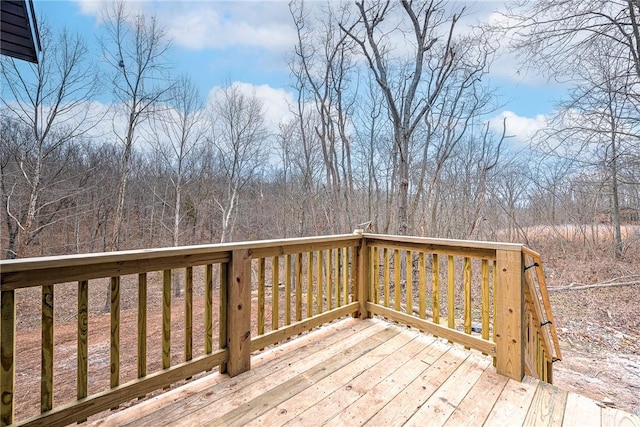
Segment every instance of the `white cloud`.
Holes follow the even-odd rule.
[[[155,11],[158,15],[177,45],[190,49],[199,50],[210,48],[215,49],[246,46],[263,48],[272,51],[280,51],[290,48],[295,38],[295,33],[287,7],[287,2],[257,2],[253,3],[239,2],[193,2],[183,3],[170,2],[166,4],[158,3]]]
[[[270,51],[282,51],[290,48],[295,39],[295,32],[286,1],[235,2],[231,1],[194,1],[126,0],[127,11],[132,14],[144,13],[149,16],[155,15],[177,46],[194,50],[230,48],[247,46],[264,48]],[[75,0],[82,14],[95,17],[99,23],[106,2],[102,0]]]
[[[265,84],[256,86],[250,83],[236,81],[231,85],[238,88],[240,92],[246,96],[250,96],[255,93],[256,96],[263,101],[265,113],[265,121],[271,132],[276,132],[278,126],[281,122],[292,118],[292,114],[290,110],[290,105],[292,105],[294,100],[292,93],[280,88],[274,88]],[[218,92],[222,89],[219,85],[209,91],[209,99],[214,98]]]
[[[113,0],[74,0],[80,9],[80,13],[87,16],[91,16],[95,17],[97,23],[102,23],[104,18],[104,13],[111,8],[110,7],[115,5]],[[153,2],[142,0],[124,0],[125,5],[125,9],[130,15],[143,14],[147,12],[146,8]]]
[[[98,17],[104,6],[104,2],[99,0],[75,0],[79,7],[80,11],[83,15],[92,16]]]
[[[528,145],[536,136],[537,132],[547,127],[549,118],[545,115],[539,114],[534,117],[527,117],[519,116],[515,113],[510,111],[504,111],[490,120],[490,128],[500,135],[503,128],[503,122],[506,123],[506,135],[512,137],[512,141],[517,145],[522,146]]]
[[[223,18],[215,10],[207,9],[199,12],[192,12],[175,17],[171,22],[168,28],[168,32],[176,44],[190,49],[199,50],[207,48],[225,48],[237,46],[249,46],[260,47],[271,50],[278,50],[290,47],[294,39],[294,34],[292,28],[280,24],[267,22],[259,24],[243,21],[232,22]]]

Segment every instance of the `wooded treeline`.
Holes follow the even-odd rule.
[[[561,40],[568,25],[578,34],[591,31],[602,10],[586,4],[582,21],[562,17],[562,11],[525,6],[510,11],[510,25],[475,28],[463,26],[464,9],[457,2],[361,2],[323,5],[292,2],[289,9],[298,34],[288,59],[295,96],[291,118],[274,128],[267,123],[265,105],[259,97],[231,81],[205,99],[187,76],[175,76],[167,59],[172,43],[154,17],[128,15],[125,3],[110,3],[104,13],[101,52],[91,52],[80,37],[65,31],[54,35],[44,19],[40,19],[43,49],[40,65],[27,65],[2,57],[2,99],[0,155],[1,239],[2,256],[6,258],[350,232],[364,222],[375,232],[469,239],[525,241],[541,231],[559,235],[571,223],[571,235],[562,235],[589,245],[600,245],[602,224],[612,232],[611,251],[621,257],[635,236],[622,234],[621,225],[638,222],[640,207],[640,153],[637,85],[640,81],[635,33],[639,6],[630,0],[608,5],[618,26],[605,24],[573,45]],[[496,101],[487,76],[498,47],[497,38],[507,33],[514,36],[513,48],[544,64],[555,76],[571,74],[576,86],[547,128],[525,147],[515,144],[503,127],[491,125],[488,118],[496,115]],[[113,94],[114,103],[107,109],[93,102],[98,92]],[[567,49],[540,48],[557,37]],[[547,27],[546,39],[530,38]],[[569,59],[581,67],[564,68]]]

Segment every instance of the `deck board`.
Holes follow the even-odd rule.
[[[339,412],[324,424],[328,426],[361,425],[368,421],[367,414],[375,414],[410,384],[415,378],[419,376],[448,351],[451,350],[449,346],[439,341],[435,341],[430,343],[414,358],[401,365],[392,366],[393,371],[382,381],[369,389],[354,402]]]
[[[400,334],[379,347],[330,375],[318,383],[250,421],[248,425],[261,425],[278,426],[290,422],[299,425],[306,425],[325,422],[341,409],[356,399],[366,388],[378,383],[389,371],[390,366],[403,360],[407,361],[414,357],[424,346],[424,342],[406,334]]]
[[[563,427],[601,427],[601,409],[596,402],[586,397],[572,393],[567,396],[567,408],[563,422]]]
[[[459,405],[462,400],[474,385],[485,370],[490,362],[488,359],[476,359],[472,357],[468,357],[456,371],[452,374],[446,380],[438,389],[413,415],[405,425],[408,427],[418,427],[424,425],[424,420],[429,419],[429,425],[434,427],[443,425]],[[482,399],[480,402],[485,403]]]
[[[523,424],[532,401],[536,390],[537,381],[529,377],[525,377],[523,381],[519,382],[509,379],[498,399],[491,411],[486,420],[487,425],[494,426],[511,426]]]
[[[211,374],[131,407],[91,423],[102,426],[174,425],[181,426],[218,425],[320,426],[368,425],[491,426],[546,425],[579,426],[640,426],[638,417],[613,408],[604,408],[589,399],[527,377],[521,383],[497,374],[490,358],[425,334],[378,319],[365,320],[345,319],[253,356],[252,369],[233,378],[215,373]]]
[[[485,420],[492,409],[508,381],[507,377],[497,374],[494,370],[486,369],[472,388],[466,395],[446,422],[444,426],[452,427],[473,426],[477,425],[477,420]]]
[[[466,352],[460,349],[452,348],[424,371],[397,395],[372,417],[368,421],[371,425],[390,426],[403,425],[424,403],[453,372],[465,361],[468,356]]]
[[[400,332],[395,328],[388,328],[372,336],[355,344],[284,382],[273,387],[271,381],[258,384],[252,384],[249,388],[242,389],[223,401],[222,405],[208,406],[194,414],[196,418],[195,425],[207,425],[218,411],[230,410],[221,417],[213,419],[211,425],[244,425],[267,410],[306,390],[306,389],[328,377],[332,373],[337,371],[388,341]]]
[[[252,382],[272,374],[275,368],[288,366],[294,370],[306,361],[305,353],[310,358],[311,363],[321,357],[324,350],[346,348],[351,338],[357,334],[364,338],[383,329],[385,325],[368,322],[350,322],[349,327],[332,325],[320,330],[320,338],[310,334],[288,342],[258,355],[252,359],[253,369],[233,379],[225,375],[213,374],[142,403],[136,406],[136,411],[125,410],[97,421],[94,425],[115,426],[143,426],[153,424],[154,420],[161,419],[171,422],[184,418],[201,406],[206,406],[215,402],[214,398],[221,398],[235,389],[249,386]]]
[[[561,427],[566,406],[567,392],[547,383],[539,382],[526,418],[524,422],[524,426],[556,426]]]

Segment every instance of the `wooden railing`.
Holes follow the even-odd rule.
[[[383,316],[493,356],[498,372],[521,381],[525,372],[550,381],[552,360],[560,358],[539,256],[520,245],[375,235],[358,232],[350,235],[227,244],[2,261],[0,265],[0,354],[0,425],[14,424],[18,391],[28,388],[25,378],[40,377],[40,414],[22,410],[18,415],[19,425],[61,425],[75,422],[215,368],[232,376],[250,369],[252,353],[344,316]],[[74,363],[62,359],[64,349],[55,346],[59,331],[69,329],[69,319],[58,319],[57,310],[73,313],[76,318]],[[109,363],[102,363],[102,349],[92,349],[92,331],[109,322]],[[59,377],[76,376],[76,397],[60,398],[56,382]],[[42,337],[37,349],[20,340],[40,328]],[[40,354],[38,375],[35,367],[25,368],[24,354]],[[34,290],[40,301],[40,319],[32,325]],[[524,267],[530,258],[537,264],[535,278]],[[173,285],[180,277],[184,290],[177,296]]]
[[[552,383],[553,375],[552,363],[562,359],[560,347],[556,331],[555,324],[546,285],[542,262],[540,255],[528,248],[524,247],[523,251],[525,266],[525,325],[525,374]]]

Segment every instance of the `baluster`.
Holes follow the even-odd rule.
[[[380,267],[379,258],[380,258],[379,251],[379,247],[373,247],[370,252],[373,263],[373,272],[372,270],[373,278],[372,282],[373,291],[370,295],[371,301],[376,304],[380,304],[380,270],[379,272]]]
[[[295,273],[296,307],[296,321],[302,321],[302,266],[303,256],[301,252],[296,255],[295,269]]]
[[[447,276],[448,310],[448,328],[455,329],[455,264],[453,255],[447,255]]]
[[[53,285],[46,285],[42,287],[42,329],[41,333],[42,337],[41,356],[41,412],[45,412],[51,410],[53,406],[53,373],[54,329],[54,292]]]
[[[384,277],[384,306],[389,308],[390,302],[390,254],[388,248],[383,248],[383,259],[384,257],[383,265],[384,273],[383,271]]]
[[[15,290],[8,290],[0,292],[0,357],[1,362],[0,367],[0,406],[0,424],[7,425],[13,424],[15,407],[14,391],[15,385],[15,327],[16,323],[15,294]]]
[[[308,252],[307,255],[307,318],[313,317],[313,252]]]
[[[81,399],[87,397],[88,389],[88,280],[78,281],[78,293],[77,297],[78,301],[77,336],[77,399]]]
[[[413,315],[413,254],[411,251],[407,251],[406,254],[406,304],[407,314]]]
[[[279,274],[280,261],[278,256],[274,256],[272,259],[272,330],[279,330]]]
[[[204,290],[205,298],[204,327],[205,331],[204,344],[204,348],[205,354],[211,354],[213,350],[212,336],[213,334],[213,323],[212,319],[213,315],[213,307],[212,303],[213,297],[213,265],[207,264],[205,270],[205,283]],[[227,319],[221,315],[219,321],[221,323]],[[220,291],[222,294],[224,285],[221,281],[220,287]],[[223,304],[220,300],[220,310],[223,311]],[[226,341],[223,346],[226,347]]]
[[[440,263],[438,254],[433,254],[432,257],[432,317],[434,323],[439,324],[440,322]],[[454,313],[454,310],[450,308],[453,305],[449,302],[448,310],[451,310],[451,313]],[[451,323],[451,317],[449,317],[449,323]],[[452,316],[451,315],[448,311],[448,316]],[[451,325],[448,326],[451,328]]]
[[[228,348],[227,337],[228,339],[228,330],[227,326],[228,322],[228,306],[229,284],[230,283],[229,276],[229,263],[224,263],[219,265],[219,317],[218,321],[219,325],[219,336],[218,347],[219,349]],[[220,373],[227,373],[227,363],[221,363],[219,370]],[[211,333],[209,333],[209,337],[211,337]]]
[[[147,273],[140,273],[138,276],[138,327],[137,348],[138,352],[137,363],[137,373],[139,379],[147,375],[147,370]]]
[[[419,274],[419,316],[422,320],[426,318],[426,270],[425,255],[423,251],[418,254]]]
[[[317,285],[316,308],[317,314],[321,314],[323,311],[323,285],[322,281],[323,273],[322,275],[323,265],[323,255],[324,251],[321,250],[317,252]],[[331,295],[327,290],[327,306],[330,310],[331,300]],[[330,286],[330,274],[327,268],[327,279],[326,277],[327,288],[331,287]],[[331,258],[329,254],[327,258]],[[330,249],[328,252],[330,253]]]
[[[265,331],[265,265],[265,259],[261,257],[258,261],[258,314],[257,312],[258,322],[257,331],[258,335],[263,335]]]
[[[111,388],[117,387],[119,384],[120,362],[119,330],[120,326],[120,276],[110,278],[110,313],[111,317],[110,332],[110,384]]]
[[[171,366],[171,349],[170,345],[171,341],[171,288],[172,283],[171,270],[163,270],[163,277],[162,300],[162,366],[164,370]]]
[[[472,308],[471,304],[472,272],[471,258],[465,256],[463,268],[464,272],[464,332],[471,335],[472,327]],[[471,349],[467,346],[464,347],[468,350]]]
[[[333,303],[332,299],[333,293],[333,281],[335,266],[333,254],[333,250],[329,249],[327,252],[326,263],[326,287],[327,309],[330,310],[333,308]]]
[[[285,325],[287,326],[291,324],[291,293],[292,289],[291,282],[292,279],[291,264],[292,255],[285,255],[285,308],[284,306]]]
[[[489,337],[489,315],[490,311],[489,274],[489,263],[487,259],[483,259],[481,264],[482,272],[481,270],[482,282],[481,288],[482,298],[482,338],[488,341]]]
[[[394,250],[394,283],[395,281],[394,290],[394,308],[397,312],[401,310],[401,271],[401,255],[400,250]]]
[[[193,284],[193,267],[187,267],[185,273],[185,313],[185,361],[190,361],[193,357]]]

